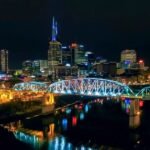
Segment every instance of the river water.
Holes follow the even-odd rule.
[[[150,102],[142,102],[140,110],[141,111],[139,127],[132,130],[129,126],[130,122],[134,124],[134,120],[130,116],[130,100],[128,99],[122,100],[97,98],[93,100],[85,100],[82,102],[78,102],[72,105],[67,107],[63,107],[55,111],[55,113],[47,116],[35,116],[32,118],[27,118],[23,120],[20,120],[3,125],[8,128],[12,131],[16,139],[31,146],[35,150],[84,150],[135,150],[150,150],[150,116],[149,118],[150,110]]]

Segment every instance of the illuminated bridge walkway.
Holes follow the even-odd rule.
[[[13,88],[16,91],[28,90],[33,91],[39,92],[42,91],[49,93],[52,93],[64,95],[78,95],[89,96],[108,97],[120,97],[139,98],[143,98],[148,99],[150,94],[150,86],[143,88],[140,92],[136,94],[126,85],[116,81],[98,78],[84,78],[80,79],[76,79],[68,80],[64,80],[53,83],[48,86],[46,83],[36,82],[30,82],[15,84]]]
[[[93,78],[85,78],[81,79],[65,80],[64,80],[51,84],[48,88],[48,92],[53,93],[67,94],[78,95],[93,96],[108,97],[106,96],[114,97],[124,95],[122,94],[129,95],[134,95],[133,91],[126,85],[123,84],[115,81],[103,79]]]
[[[126,97],[136,99],[150,100],[150,86],[143,88],[139,93],[135,94],[128,86],[123,84],[116,81],[109,80],[96,78],[84,78],[82,79],[62,80],[63,81],[56,82],[49,85],[45,83],[41,82],[29,82],[19,83],[14,85],[13,89],[9,90],[1,89],[0,92],[0,104],[3,103],[8,102],[11,100],[19,98],[19,99],[24,100],[38,99],[45,96],[45,92],[49,96],[52,92],[53,94],[52,95],[79,95],[88,96],[109,97]],[[46,96],[46,99],[48,99],[48,96]],[[49,98],[52,99],[54,98]]]
[[[40,91],[46,91],[48,87],[49,86],[45,83],[41,82],[22,82],[24,83],[19,83],[14,85],[13,89],[17,90],[18,91],[26,90],[37,91],[37,92]]]
[[[144,100],[150,100],[150,86],[149,86],[147,87],[146,87],[142,89],[134,96],[139,97],[140,97]]]

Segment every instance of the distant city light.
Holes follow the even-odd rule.
[[[83,48],[84,46],[85,45],[80,45],[79,47]]]
[[[77,46],[77,44],[76,43],[72,43],[71,46],[71,48],[76,48]]]
[[[93,53],[89,51],[88,50],[85,54],[86,57],[91,54],[93,54]]]
[[[66,67],[71,67],[71,65],[70,64],[66,64]]]
[[[68,47],[66,46],[62,46],[62,49],[66,49]]]
[[[143,60],[139,60],[139,64],[141,64],[145,62]]]

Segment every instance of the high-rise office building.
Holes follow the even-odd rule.
[[[72,55],[72,65],[84,63],[82,62],[86,62],[86,59],[84,47],[83,45],[79,45],[76,43],[72,43],[70,46],[71,51]]]
[[[99,74],[108,75],[115,76],[116,75],[117,67],[117,63],[115,62],[101,62],[103,63],[98,63],[93,66],[95,71]]]
[[[57,33],[58,35],[57,27],[57,23],[54,18],[53,16],[52,27],[52,38],[50,42],[49,42],[48,57],[48,62],[49,72],[52,76],[54,74],[54,70],[55,66],[56,66],[62,63],[62,52],[61,47],[62,47],[61,43],[57,41]]]
[[[62,64],[65,65],[70,64],[71,66],[72,62],[72,54],[71,49],[67,46],[62,46]]]
[[[121,62],[124,68],[130,68],[135,62],[136,64],[137,59],[137,55],[135,50],[130,50],[126,49],[128,50],[123,50],[121,53]]]
[[[48,66],[48,61],[46,60],[27,60],[23,61],[22,65],[23,69],[22,67],[23,71],[23,73],[27,75],[33,75],[31,74],[37,75],[41,73],[47,74]]]
[[[31,75],[33,71],[33,62],[30,60],[25,60],[24,62],[23,60],[22,67],[23,73],[26,75]]]
[[[46,60],[34,60],[33,63],[33,67],[38,69],[39,71],[43,71],[48,68],[48,61]]]
[[[144,59],[143,61],[142,59],[138,61],[138,64],[140,69],[144,69],[145,68]]]
[[[8,71],[8,50],[4,49],[3,49],[1,50],[0,51],[0,70],[7,73]]]

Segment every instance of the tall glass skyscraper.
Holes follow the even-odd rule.
[[[79,45],[76,43],[72,43],[70,46],[71,51],[72,55],[72,65],[80,64],[84,62],[86,62],[85,52],[84,47],[83,45]]]
[[[52,37],[50,42],[49,43],[48,56],[48,60],[49,74],[54,75],[54,70],[55,66],[62,63],[62,52],[61,47],[62,47],[61,43],[57,41],[57,33],[58,35],[57,27],[57,23],[54,18],[53,16],[52,27]]]

